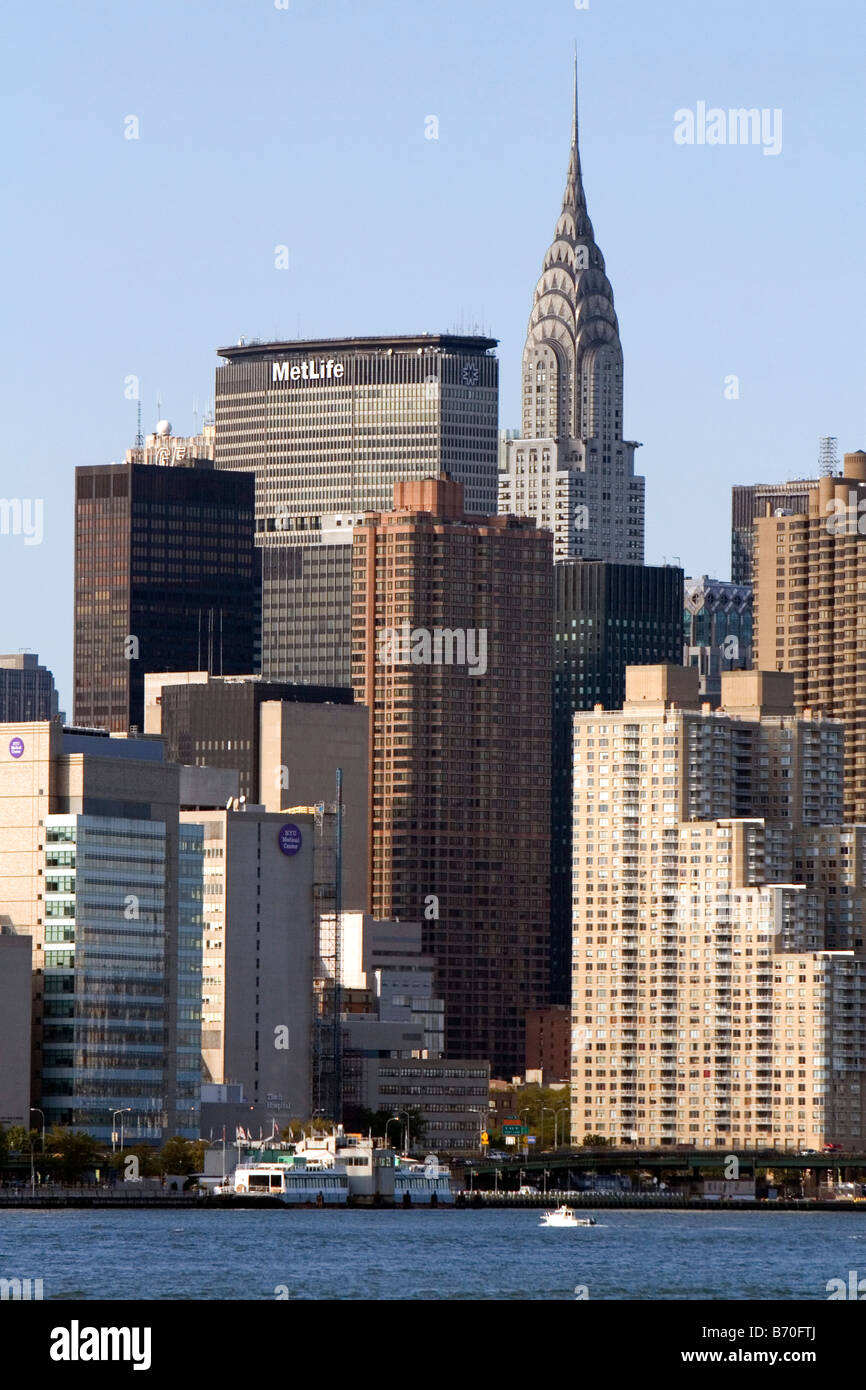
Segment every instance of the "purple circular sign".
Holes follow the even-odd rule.
[[[24,741],[19,737],[14,737],[9,744],[9,752],[12,758],[17,759],[23,755],[24,749]]]
[[[278,840],[280,849],[284,855],[291,856],[299,852],[302,842],[302,838],[300,830],[296,825],[289,823],[282,826],[279,832]]]

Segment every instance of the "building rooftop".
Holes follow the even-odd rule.
[[[453,334],[448,333],[388,336],[373,336],[325,339],[263,341],[258,339],[240,339],[236,345],[218,348],[217,354],[229,361],[260,358],[270,359],[276,355],[325,353],[388,352],[420,352],[440,349],[473,353],[491,353],[500,340],[486,336]]]

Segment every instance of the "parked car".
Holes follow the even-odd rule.
[[[518,1195],[536,1195],[538,1190],[537,1188],[527,1185],[519,1187]]]
[[[813,1149],[809,1148],[804,1148],[799,1151],[799,1156],[810,1156],[817,1155],[817,1151]]]
[[[822,1148],[822,1153],[827,1153],[844,1152],[843,1146],[838,1144],[825,1144]]]

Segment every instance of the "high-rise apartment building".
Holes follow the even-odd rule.
[[[574,712],[600,705],[609,710],[621,707],[625,694],[626,666],[680,661],[682,644],[683,572],[678,568],[612,564],[602,561],[568,560],[554,566],[554,638],[551,901],[551,999],[566,1004],[571,994],[572,733]]]
[[[750,584],[735,584],[702,576],[684,580],[683,646],[682,664],[694,666],[699,671],[701,696],[716,705],[721,701],[721,672],[741,669],[750,669],[752,664],[753,612],[753,592]]]
[[[807,513],[787,514],[772,511],[755,521],[755,661],[763,668],[792,672],[797,709],[813,708],[842,721],[845,732],[845,820],[866,822],[866,619],[863,608],[866,577],[866,451],[845,454],[843,476],[824,476],[810,488]]]
[[[600,1133],[625,1143],[798,1147],[835,1141],[858,1146],[863,1125],[861,1083],[866,1057],[863,827],[842,826],[842,730],[837,720],[793,714],[791,677],[757,671],[722,674],[722,710],[700,703],[697,670],[661,667],[629,669],[624,708],[575,715],[574,950],[572,1070],[572,1134]]]
[[[254,480],[252,473],[217,473],[210,458],[197,456],[189,440],[178,441],[166,430],[150,448],[149,461],[137,461],[149,448],[130,450],[124,464],[76,468],[74,672],[74,717],[76,724],[122,732],[142,728],[144,720],[144,675],[149,671],[204,669],[221,675],[254,670],[259,601],[259,583],[253,527]]]
[[[241,344],[219,350],[224,362],[216,372],[216,465],[222,470],[256,470],[256,538],[262,558],[262,674],[273,679],[325,685],[351,685],[351,531],[364,512],[390,508],[395,481],[447,473],[465,486],[467,505],[477,515],[496,511],[498,395],[496,340],[478,336],[425,334],[409,336]]]
[[[34,978],[33,1096],[48,1122],[84,1128],[102,1141],[111,1138],[112,1112],[122,1110],[128,1138],[155,1142],[175,1134],[197,1138],[201,1071],[201,926],[203,857],[201,829],[180,825],[180,768],[163,762],[161,743],[64,730],[58,722],[5,724],[0,733],[0,912],[6,928],[32,939]]]
[[[354,533],[353,668],[356,697],[371,710],[371,911],[376,918],[422,920],[425,952],[437,958],[437,991],[446,1003],[446,1055],[490,1059],[495,1074],[510,1076],[523,1069],[525,1011],[547,1002],[549,957],[550,714],[552,582],[551,537],[528,519],[466,514],[461,483],[440,479],[396,484],[394,511],[368,515]]]
[[[808,511],[810,493],[817,485],[817,480],[799,479],[786,482],[748,485],[735,485],[732,489],[732,533],[731,578],[734,585],[751,585],[754,581],[754,561],[755,519],[768,513],[801,515]]]
[[[562,207],[535,292],[523,356],[522,436],[504,440],[505,468],[500,475],[499,512],[535,517],[538,525],[554,532],[554,559],[579,558],[604,560],[625,564],[642,564],[644,552],[644,478],[634,475],[634,453],[639,444],[623,439],[623,357],[612,289],[588,214],[582,178],[578,138],[576,69],[570,158]]]
[[[38,655],[30,652],[21,652],[0,656],[0,723],[13,722],[27,722],[52,719],[58,715],[58,697],[52,672],[39,664]]]

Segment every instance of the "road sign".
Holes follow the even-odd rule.
[[[508,1134],[505,1138],[505,1144],[511,1146],[516,1145],[516,1137]]]
[[[523,1125],[515,1123],[505,1123],[502,1127],[502,1131],[504,1135],[526,1135],[529,1129]]]
[[[526,1137],[526,1144],[536,1144],[536,1135]]]
[[[484,1145],[489,1145],[489,1134],[486,1132],[482,1132],[481,1137],[481,1143],[484,1147]]]

